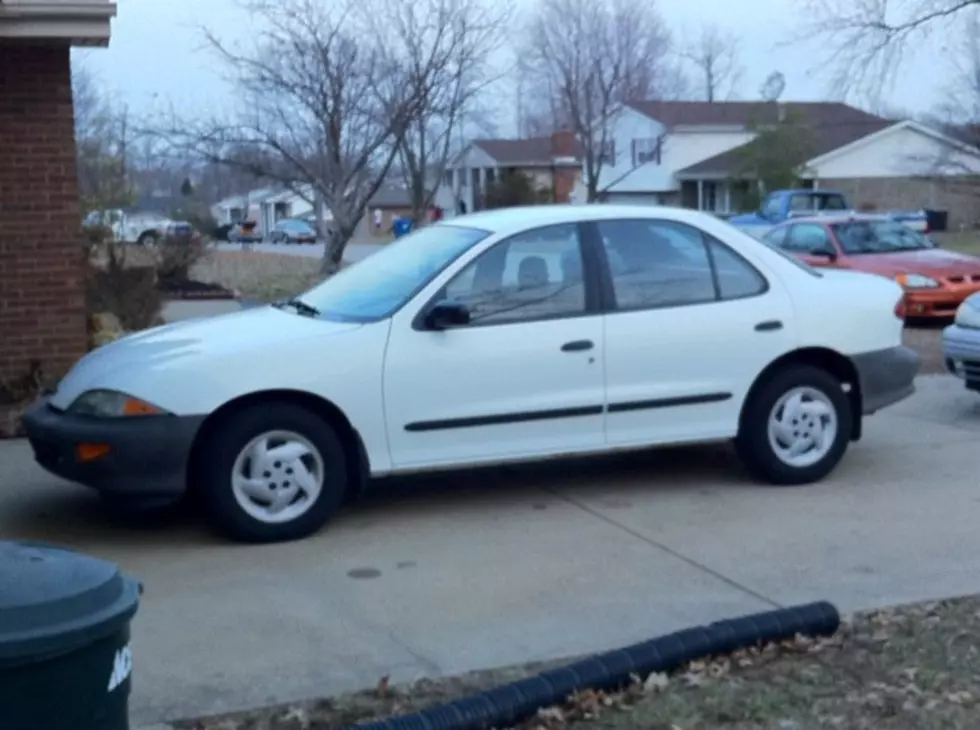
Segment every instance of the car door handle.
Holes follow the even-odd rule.
[[[783,323],[778,320],[770,320],[759,323],[755,326],[754,330],[761,332],[774,331],[782,329]]]
[[[573,341],[564,344],[560,349],[564,352],[575,352],[591,350],[594,346],[594,343],[590,340],[579,340]]]

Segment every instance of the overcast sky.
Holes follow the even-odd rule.
[[[201,28],[206,26],[226,38],[246,38],[249,19],[232,0],[118,0],[118,16],[114,21],[110,48],[76,52],[76,60],[92,71],[99,83],[135,110],[146,111],[151,104],[174,104],[185,111],[193,107],[204,109],[229,99],[229,90],[212,55],[203,49]],[[742,98],[758,98],[758,89],[767,75],[776,69],[785,74],[787,83],[782,99],[786,101],[820,100],[829,97],[828,76],[820,73],[818,49],[785,44],[799,34],[799,10],[803,0],[656,0],[662,16],[677,38],[691,37],[705,18],[740,36],[741,55],[746,71],[740,90]],[[941,90],[936,87],[937,70],[945,68],[940,47],[926,48],[907,60],[895,86],[888,95],[889,106],[916,111],[925,111],[940,101]],[[511,133],[513,121],[505,113],[500,122],[502,134]],[[519,0],[523,5],[534,0]]]

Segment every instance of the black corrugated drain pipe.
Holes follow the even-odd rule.
[[[577,691],[618,689],[629,684],[632,674],[644,677],[652,673],[673,671],[688,662],[713,656],[726,655],[738,650],[793,638],[798,634],[814,637],[834,635],[840,624],[840,615],[830,602],[817,602],[716,622],[706,626],[688,629],[612,651],[431,709],[347,728],[361,730],[485,730],[510,727],[531,716],[541,708],[562,704]]]

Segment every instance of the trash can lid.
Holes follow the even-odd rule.
[[[36,543],[0,542],[0,665],[21,664],[68,652],[112,634],[128,622],[138,609],[140,584],[121,573],[115,564],[60,547]]]

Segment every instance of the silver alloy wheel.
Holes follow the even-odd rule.
[[[279,524],[292,521],[302,516],[314,505],[323,490],[325,474],[323,459],[316,447],[302,435],[288,431],[270,431],[257,436],[242,449],[234,464],[232,472],[232,490],[238,505],[250,516],[264,523]]]
[[[767,430],[769,443],[775,454],[786,465],[796,468],[805,468],[816,464],[828,454],[836,440],[839,426],[838,415],[833,403],[827,395],[819,389],[808,386],[799,386],[789,390],[777,401],[770,413]]]

